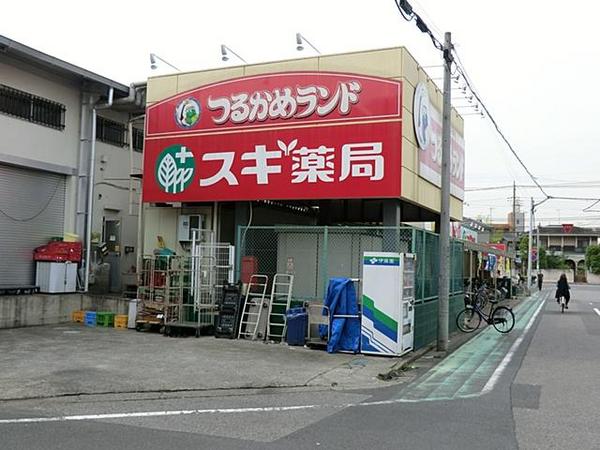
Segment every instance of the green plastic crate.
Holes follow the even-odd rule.
[[[109,312],[98,312],[97,315],[97,326],[100,327],[113,327],[114,325],[114,321],[115,313]]]

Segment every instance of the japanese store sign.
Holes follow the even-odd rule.
[[[230,80],[209,85],[175,96],[150,106],[147,111],[144,171],[147,175],[144,179],[143,196],[145,202],[175,202],[274,199],[364,198],[400,197],[401,151],[401,82],[352,74],[298,72],[271,74]]]
[[[415,133],[419,150],[419,175],[439,187],[441,187],[442,136],[442,116],[429,100],[426,84],[419,83],[415,89],[413,109],[413,118]],[[464,200],[464,184],[465,162],[464,139],[454,127],[451,131],[451,194],[460,199]]]

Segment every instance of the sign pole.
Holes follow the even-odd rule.
[[[444,64],[443,118],[442,129],[442,158],[441,191],[440,226],[440,246],[439,287],[437,351],[447,351],[448,345],[449,321],[449,283],[450,261],[450,190],[451,112],[451,76],[452,54],[451,32],[446,32],[443,50]]]

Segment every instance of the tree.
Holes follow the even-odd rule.
[[[600,245],[592,245],[587,248],[586,253],[585,261],[586,263],[586,267],[594,274],[600,274]]]
[[[540,269],[566,269],[566,264],[565,259],[561,256],[547,253],[544,247],[538,248],[538,257],[540,260]],[[528,257],[528,234],[521,237],[519,244],[519,252],[524,265],[525,266],[527,265]]]

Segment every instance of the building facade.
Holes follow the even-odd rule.
[[[249,225],[299,224],[306,225],[373,224],[395,226],[408,222],[439,222],[441,125],[442,93],[404,47],[326,56],[155,77],[148,80],[146,143],[144,158],[144,253],[151,253],[158,245],[158,238],[177,253],[185,253],[185,236],[178,235],[179,225],[192,216],[196,225],[214,231],[217,241],[235,243],[239,228]],[[453,110],[453,142],[451,218],[461,221],[464,192],[464,147],[462,118]]]
[[[600,244],[600,229],[596,228],[591,228],[579,227],[568,224],[561,225],[539,226],[536,232],[539,233],[539,246],[545,249],[551,254],[563,257],[570,269],[574,272],[585,272],[585,256],[587,248],[591,245],[596,245]]]
[[[137,235],[137,207],[140,181],[132,181],[130,174],[141,168],[142,133],[143,123],[129,121],[143,111],[143,100],[137,88],[124,85],[58,59],[0,35],[0,246],[2,253],[0,260],[0,285],[33,285],[35,278],[33,249],[51,240],[73,234],[84,243],[88,235],[96,244],[106,241],[109,254],[101,257],[92,247],[89,260],[91,270],[103,263],[110,262],[112,275],[106,288],[119,293],[124,284],[135,282],[135,275],[128,277],[135,264],[135,251]],[[80,288],[85,288],[85,278],[93,285],[95,276],[85,277],[85,271],[80,270]],[[129,138],[130,122],[134,140]],[[87,226],[91,208],[91,227]],[[92,153],[96,157],[91,165]]]

